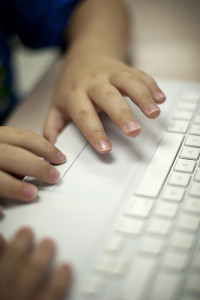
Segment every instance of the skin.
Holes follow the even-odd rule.
[[[37,134],[20,129],[5,126],[1,126],[0,131],[0,197],[4,197],[14,198],[21,201],[28,202],[34,200],[37,196],[37,189],[35,185],[25,182],[20,179],[27,175],[35,177],[49,184],[55,184],[59,179],[60,175],[56,168],[48,163],[48,161],[55,164],[60,164],[66,161],[65,155],[53,145],[45,139]],[[43,160],[39,157],[44,157],[47,161]],[[2,210],[0,207],[0,211],[2,214]]]
[[[71,283],[72,278],[70,269],[68,265],[63,264],[55,268],[51,267],[55,253],[55,244],[49,239],[45,239],[36,245],[34,241],[33,231],[29,228],[21,228],[9,242],[6,241],[4,237],[0,234],[0,299],[3,300],[50,300],[59,300],[64,299]]]
[[[107,113],[110,118],[122,131],[126,135],[130,137],[136,137],[141,131],[141,126],[134,116],[123,96],[128,96],[141,110],[148,118],[153,119],[158,117],[160,113],[160,109],[158,105],[165,101],[165,96],[152,78],[140,70],[133,68],[126,64],[129,35],[129,26],[128,17],[125,9],[120,0],[87,0],[79,2],[72,16],[66,33],[66,37],[69,46],[65,55],[63,70],[56,90],[45,126],[44,131],[44,136],[54,144],[59,134],[65,126],[70,120],[74,121],[91,144],[99,153],[106,153],[110,151],[112,147],[111,142],[105,132],[98,115],[99,110]]]

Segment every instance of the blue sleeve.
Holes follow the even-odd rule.
[[[34,48],[44,47],[51,46],[64,46],[65,41],[64,38],[64,32],[70,17],[75,7],[80,0],[12,0],[2,1],[0,0],[1,7],[0,12],[0,20],[5,30],[8,35],[17,34],[25,45]]]

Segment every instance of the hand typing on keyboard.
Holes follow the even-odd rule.
[[[62,164],[66,159],[65,155],[58,150],[57,148],[40,136],[34,133],[19,129],[5,126],[1,126],[0,129],[0,197],[9,197],[28,202],[37,197],[37,188],[32,184],[23,181],[18,177],[31,176],[38,178],[50,184],[53,184],[57,182],[59,178],[59,173],[56,168],[39,158],[38,155],[55,164]]]
[[[156,83],[151,77],[139,70],[132,68],[123,62],[126,58],[128,42],[128,16],[120,1],[106,1],[86,1],[75,10],[70,22],[68,32],[69,42],[70,46],[65,58],[64,67],[53,101],[46,124],[44,131],[45,137],[53,143],[68,121],[72,119],[80,129],[84,135],[95,149],[101,153],[106,153],[110,151],[112,147],[111,143],[105,131],[97,113],[100,111],[106,112],[112,121],[121,129],[123,133],[131,137],[135,137],[141,132],[141,126],[132,113],[130,108],[123,96],[126,95],[136,104],[147,117],[151,118],[155,118],[160,114],[160,110],[157,104],[161,103],[165,100],[165,96]]]

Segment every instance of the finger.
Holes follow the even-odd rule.
[[[127,135],[133,137],[137,136],[141,132],[141,127],[134,117],[128,104],[124,98],[116,88],[109,84],[100,84],[92,86],[89,91],[89,95],[92,99],[102,110],[106,112],[114,123]]]
[[[65,298],[66,296],[66,294],[70,287],[72,279],[71,271],[68,265],[64,264],[55,270],[55,271],[52,276],[49,283],[48,283],[46,288],[39,299],[42,300],[60,300]]]
[[[26,131],[21,129],[9,127],[7,126],[1,126],[0,129],[0,142],[3,143],[23,148],[32,152],[38,156],[42,157],[51,162],[57,164],[63,163],[66,159],[66,157],[62,152],[49,142],[45,139],[39,135],[35,134],[36,133]]]
[[[71,117],[76,124],[80,129],[84,135],[95,149],[100,153],[106,153],[110,151],[112,147],[111,143],[106,134],[104,130],[103,126],[95,109],[94,106],[88,96],[82,92],[73,95],[75,96],[69,100],[67,104],[67,109]]]
[[[55,107],[52,107],[49,112],[48,116],[44,129],[44,135],[48,141],[49,141],[53,144],[55,143],[59,134],[62,130],[66,124],[69,120],[69,117],[67,117],[67,113],[68,112],[64,113]]]
[[[37,188],[34,185],[17,179],[8,174],[1,171],[0,172],[0,197],[12,198],[14,199],[21,200],[27,202],[34,200],[37,196],[38,190],[37,192]]]
[[[33,234],[30,228],[21,228],[17,233],[12,239],[10,243],[7,244],[7,246],[2,255],[2,258],[0,264],[1,274],[3,274],[3,280],[6,281],[16,275],[18,268],[21,264],[24,257],[30,250],[32,246],[33,240]]]
[[[141,70],[137,70],[137,78],[143,82],[149,89],[153,98],[156,102],[160,104],[164,102],[166,99],[166,97],[162,90],[159,88],[155,80],[151,77],[142,71]],[[136,71],[134,68],[134,72]]]
[[[50,184],[56,183],[59,179],[59,171],[54,167],[25,149],[19,148],[15,146],[4,144],[0,144],[0,150],[1,154],[0,159],[0,170],[7,172],[14,173],[25,176],[26,175],[38,178],[39,179]]]
[[[137,105],[146,116],[152,119],[153,119],[159,116],[160,112],[160,110],[158,106],[152,97],[150,92],[147,86],[142,82],[130,73],[126,71],[125,71],[118,74],[113,75],[110,79],[111,83],[118,89],[122,91],[125,95],[129,96],[132,101]]]
[[[22,270],[21,271],[21,275],[18,281],[18,286],[19,286],[21,290],[20,294],[21,294],[23,299],[25,299],[33,293],[38,288],[41,283],[46,281],[45,280],[47,275],[54,255],[55,249],[54,243],[50,240],[46,239],[39,243],[39,244],[35,249],[33,253]]]

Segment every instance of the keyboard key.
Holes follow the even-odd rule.
[[[178,107],[180,110],[194,112],[197,106],[197,104],[195,103],[181,102],[183,103],[180,103]]]
[[[200,114],[197,114],[194,119],[194,123],[200,125]]]
[[[134,296],[134,300],[140,300],[143,295],[147,292],[147,289],[149,281],[154,273],[156,265],[156,264],[155,260],[150,258],[139,256],[134,259],[134,260],[130,267],[129,271],[125,277],[122,283],[122,287],[120,288],[120,292],[118,297],[117,298],[117,299],[124,300],[133,300],[133,294]]]
[[[186,139],[185,144],[187,146],[196,147],[200,148],[200,137],[198,136],[192,135],[188,135]]]
[[[147,253],[153,255],[157,255],[161,253],[163,249],[164,243],[163,239],[157,238],[146,236],[141,241],[141,245],[140,243],[139,250],[142,252]]]
[[[124,217],[122,217],[118,226],[117,229],[119,232],[128,235],[138,235],[141,231],[143,227],[144,223],[145,222],[139,219],[132,219]]]
[[[196,103],[197,104],[200,100],[200,95],[197,91],[197,93],[193,92],[186,92],[188,93],[184,93],[182,96],[182,102]]]
[[[183,147],[182,152],[181,150],[180,158],[187,159],[198,160],[200,154],[200,150],[199,148],[189,147]]]
[[[140,197],[133,197],[133,198],[129,204],[127,208],[125,213],[129,215],[140,217],[144,217],[144,218],[148,217],[149,214],[153,206],[154,202],[153,200],[148,199]]]
[[[200,218],[200,217],[194,216],[195,215],[191,215],[184,213],[183,213],[178,220],[177,225],[180,229],[193,231],[195,232],[199,228]]]
[[[173,248],[181,249],[187,251],[188,251],[192,248],[194,241],[195,237],[194,234],[190,233],[192,234],[184,233],[179,231],[175,231],[170,241],[170,246]]]
[[[172,120],[167,128],[167,131],[172,132],[182,133],[186,133],[187,129],[188,129],[189,123],[188,121],[176,120]]]
[[[192,127],[191,125],[190,134],[195,135],[199,135],[200,137],[200,125],[196,124],[193,124]]]
[[[188,255],[184,253],[180,253],[172,252],[168,251],[166,255],[165,255],[162,263],[163,267],[169,269],[174,270],[180,272],[184,270],[187,267],[188,263]]]
[[[192,173],[194,170],[196,164],[195,161],[183,159],[178,159],[178,160],[174,168],[175,171],[190,173]]]
[[[194,180],[199,182],[200,180],[200,169],[198,168],[195,175]]]
[[[96,270],[103,273],[110,275],[121,275],[123,272],[126,264],[126,260],[124,257],[120,256],[114,256],[103,254],[99,257],[99,258],[95,267]]]
[[[189,212],[195,214],[200,214],[200,200],[193,197],[189,197],[189,195],[186,199],[184,207],[183,206],[184,211]]]
[[[106,246],[106,250],[112,251],[116,252],[120,250],[123,244],[124,240],[122,237],[116,234],[113,234],[110,239]]]
[[[169,179],[168,184],[177,186],[186,187],[188,186],[191,176],[189,174],[178,172],[172,172],[172,174],[171,174]]]
[[[200,252],[198,252],[193,256],[192,265],[192,270],[197,271],[199,271],[200,273]]]
[[[159,235],[163,235],[163,236],[168,234],[170,230],[171,226],[171,221],[162,219],[161,218],[153,217],[148,225],[147,230],[148,233],[158,234]]]
[[[192,112],[182,111],[176,111],[173,116],[173,118],[179,120],[183,120],[190,121],[192,118],[193,114]]]
[[[168,185],[164,188],[164,190],[161,196],[162,198],[162,199],[166,200],[177,201],[182,201],[185,191],[185,189],[181,187],[176,187]]]
[[[193,182],[189,191],[189,194],[192,196],[200,198],[200,186],[199,182]]]
[[[157,279],[153,287],[152,286],[152,291],[150,294],[150,298],[147,298],[151,300],[156,300],[160,299],[165,300],[172,300],[177,299],[178,293],[178,289],[180,285],[181,281],[181,277],[177,274],[175,274],[162,272],[158,274]]]
[[[178,209],[178,204],[165,202],[163,201],[159,201],[155,209],[155,214],[159,216],[162,216],[171,218],[175,217],[176,214]]]
[[[136,191],[136,195],[152,197],[157,197],[166,178],[173,162],[176,154],[182,142],[183,136],[184,135],[180,134],[166,132],[163,137],[144,175]]]
[[[195,293],[199,295],[200,295],[200,274],[195,273],[191,273],[189,274],[188,275],[188,279],[186,285],[186,291],[189,292]]]

